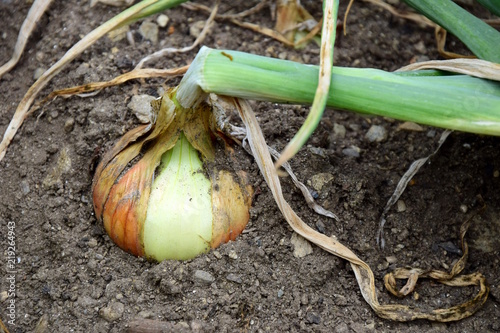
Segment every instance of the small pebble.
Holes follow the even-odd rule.
[[[30,191],[30,189],[29,184],[27,180],[22,180],[20,186],[21,184],[21,190],[24,195],[28,194]]]
[[[158,16],[157,20],[157,24],[162,28],[166,27],[169,21],[169,17],[167,15],[163,14],[162,14]]]
[[[397,262],[397,258],[394,256],[389,256],[385,258],[386,260],[389,264],[393,264]]]
[[[57,110],[53,110],[49,112],[49,117],[53,119],[55,119],[59,116],[59,112]]]
[[[321,323],[321,319],[319,315],[315,313],[311,312],[309,312],[308,314],[307,312],[306,318],[307,322],[311,324],[315,324],[317,325]]]
[[[64,128],[65,132],[69,133],[70,132],[72,131],[75,123],[75,119],[73,118],[69,118],[65,121]]]
[[[468,209],[467,205],[462,204],[461,206],[460,204],[460,211],[463,213],[467,213]]]
[[[310,147],[309,150],[312,154],[325,158],[327,157],[327,154],[325,153],[325,149],[318,147]]]
[[[324,223],[322,221],[318,221],[317,223],[316,221],[316,227],[317,231],[323,234],[327,233],[326,232]]]
[[[500,175],[500,171],[499,170],[495,170],[493,173],[493,177],[496,178],[498,178]]]
[[[422,54],[426,54],[427,52],[425,45],[423,42],[424,41],[419,41],[415,46],[415,48],[418,52]]]
[[[159,29],[157,24],[152,22],[144,21],[141,25],[139,29],[140,34],[142,35],[144,39],[150,40],[155,45],[158,41],[158,35]]]
[[[301,236],[294,232],[291,237],[290,241],[291,243],[294,247],[293,253],[294,257],[298,258],[302,258],[312,253],[313,251],[311,244],[305,239]]]
[[[353,131],[358,132],[360,130],[361,126],[358,124],[351,123],[353,124],[349,124],[348,127]]]
[[[189,32],[192,37],[197,38],[199,37],[205,25],[206,21],[197,21],[190,25]],[[213,27],[213,22],[209,27],[207,33],[209,35]]]
[[[346,148],[342,150],[343,155],[350,157],[354,157],[356,158],[360,156],[360,152],[361,150],[360,148],[355,146],[351,146],[351,147]]]
[[[34,70],[33,78],[35,81],[39,79],[43,74],[46,70],[45,68],[38,68]]]
[[[2,291],[0,294],[0,302],[4,302],[8,297],[8,292],[6,291]]]
[[[45,54],[43,52],[40,51],[36,52],[35,57],[35,58],[38,62],[42,62],[45,56]]]
[[[231,273],[226,276],[226,278],[227,280],[233,282],[240,284],[242,283],[242,279],[238,275]]]
[[[333,132],[333,138],[336,139],[344,139],[346,135],[346,130],[345,126],[337,123],[334,123]]]
[[[109,322],[112,322],[122,317],[124,310],[124,304],[123,304],[119,302],[112,302],[107,305],[109,306],[100,309],[99,314],[102,318]]]
[[[462,250],[454,243],[450,241],[445,241],[447,242],[442,242],[437,244],[438,247],[444,250],[449,253],[452,253],[458,255],[462,255]]]
[[[154,317],[154,313],[150,311],[146,310],[140,312],[139,311],[138,316],[145,319],[150,319]]]
[[[237,253],[233,250],[231,250],[228,255],[229,258],[234,260],[238,259],[238,257]]]
[[[397,210],[398,212],[402,212],[406,211],[406,206],[404,201],[402,200],[398,200],[397,203]]]
[[[211,283],[215,281],[215,278],[208,272],[201,270],[196,270],[194,274],[194,279],[198,281],[207,283]]]
[[[94,238],[90,238],[87,244],[90,248],[93,248],[97,246],[98,244],[97,240]]]
[[[422,126],[416,123],[412,122],[404,122],[398,126],[398,130],[414,131],[418,132],[422,132],[424,129]]]
[[[156,98],[149,95],[142,94],[144,95],[136,95],[132,96],[131,100],[127,106],[138,119],[142,123],[147,123],[151,122],[152,116],[152,111],[151,102]]]
[[[279,289],[277,293],[278,298],[281,298],[284,294],[284,290],[283,289]]]
[[[328,183],[334,179],[333,175],[329,173],[318,173],[320,174],[313,175],[311,178],[311,184],[314,189],[319,192],[321,192],[322,188]]]
[[[383,262],[377,265],[377,269],[378,271],[382,271],[386,270],[389,266],[389,263],[386,261]]]
[[[388,133],[387,135],[387,131],[384,127],[377,125],[372,125],[366,134],[365,137],[369,142],[381,142],[387,139]]]

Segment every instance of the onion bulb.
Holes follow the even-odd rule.
[[[169,259],[189,259],[236,238],[244,229],[249,219],[249,208],[251,204],[252,189],[247,183],[245,172],[218,169],[214,163],[220,150],[215,150],[214,143],[219,136],[226,145],[231,141],[217,130],[210,106],[202,103],[192,109],[184,109],[174,102],[175,90],[171,90],[159,100],[153,101],[153,120],[151,124],[138,127],[126,133],[102,159],[96,170],[93,182],[93,201],[96,217],[102,222],[110,238],[122,249],[135,255],[158,261]]]

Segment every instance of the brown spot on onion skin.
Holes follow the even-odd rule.
[[[252,190],[250,186],[246,184],[244,180],[239,179],[243,184],[235,180],[233,176],[228,172],[223,170],[218,172],[217,177],[212,177],[212,201],[213,223],[211,247],[216,248],[221,244],[235,239],[243,231],[247,224],[249,219],[249,209],[251,205]],[[217,186],[218,190],[214,190]]]

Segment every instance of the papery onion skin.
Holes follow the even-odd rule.
[[[247,224],[249,219],[249,208],[251,205],[251,196],[253,193],[252,187],[247,184],[247,179],[246,174],[242,170],[238,174],[239,182],[236,182],[232,174],[226,171],[222,170],[218,172],[216,179],[212,179],[212,207],[214,219],[211,247],[216,248],[221,244],[230,241],[234,241],[239,234],[243,231]]]
[[[158,120],[167,119],[152,127],[131,130],[107,153],[96,170],[93,183],[93,197],[96,216],[102,222],[110,238],[122,249],[132,254],[158,261],[169,259],[189,259],[236,238],[244,229],[249,219],[249,209],[251,205],[252,189],[247,183],[245,173],[241,170],[237,176],[232,172],[216,169],[212,163],[203,164],[199,157],[213,162],[215,152],[211,138],[221,134],[213,133],[209,128],[211,113],[210,108],[205,104],[196,109],[173,110],[171,102],[166,94],[161,101],[157,101],[153,106],[158,106]],[[182,181],[187,181],[193,175],[198,178],[198,185],[185,192],[186,198],[177,198],[171,181],[163,182],[171,188],[156,188],[157,180],[162,177],[168,155],[175,154],[178,144],[190,151],[189,158],[197,164],[182,175]],[[187,222],[183,222],[173,210],[158,212],[158,208],[150,205],[163,205],[157,199],[164,195],[157,191],[171,191],[175,196],[166,199],[188,203],[196,191],[205,198],[191,206],[191,210],[197,212],[188,219],[205,217],[209,224],[197,230]],[[128,164],[136,158],[147,141],[148,145],[142,157],[123,173]],[[179,235],[170,234],[172,228],[189,235],[187,239]],[[150,228],[152,219],[164,225]],[[177,227],[164,226],[173,222]],[[165,164],[157,169],[163,158]],[[171,166],[170,172],[176,172]],[[175,116],[177,111],[182,116]]]

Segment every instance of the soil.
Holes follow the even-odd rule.
[[[0,164],[0,242],[3,255],[0,264],[2,270],[0,316],[12,332],[126,332],[134,322],[162,323],[165,331],[242,332],[487,332],[500,331],[500,191],[499,138],[453,132],[437,154],[421,169],[401,198],[402,202],[388,212],[385,230],[386,247],[379,250],[375,237],[381,212],[403,173],[412,162],[433,152],[442,130],[423,126],[421,131],[402,130],[400,122],[378,117],[366,117],[340,110],[328,110],[312,138],[291,163],[298,177],[309,185],[316,175],[327,174],[328,182],[315,190],[320,204],[338,214],[340,223],[318,215],[309,209],[300,193],[286,177],[283,182],[287,200],[305,221],[327,235],[335,235],[373,268],[381,301],[407,304],[423,308],[451,306],[467,301],[478,291],[473,288],[452,288],[421,280],[417,286],[418,298],[396,299],[383,290],[383,276],[396,267],[407,266],[447,270],[456,260],[460,225],[470,218],[474,220],[467,237],[472,249],[464,272],[483,272],[491,286],[491,295],[477,314],[456,323],[434,323],[426,321],[399,323],[378,318],[362,297],[350,265],[314,246],[312,253],[302,258],[293,256],[292,231],[282,217],[255,164],[251,164],[248,171],[259,194],[255,196],[248,228],[237,240],[190,261],[166,261],[159,264],[131,256],[113,244],[92,212],[90,167],[97,151],[108,149],[115,140],[139,122],[126,106],[134,94],[158,95],[161,85],[174,86],[179,79],[134,81],[104,90],[92,97],[57,98],[26,119]],[[338,37],[335,60],[336,66],[371,67],[392,71],[415,60],[438,59],[433,31],[397,18],[375,6],[357,0],[348,18],[348,35]],[[48,68],[84,35],[121,10],[99,4],[91,9],[87,1],[55,1],[36,28],[18,65],[0,81],[0,129],[3,134],[22,96],[32,84],[36,68]],[[132,68],[140,59],[162,47],[185,47],[194,41],[189,28],[208,15],[178,7],[166,12],[170,20],[166,28],[160,28],[157,45],[139,35],[140,21],[130,26],[136,45],[131,45],[126,38],[116,41],[103,38],[77,58],[42,91],[42,97],[54,90],[90,82],[108,80]],[[202,44],[222,49],[232,49],[317,65],[320,47],[313,43],[298,51],[267,37],[219,20]],[[269,144],[280,151],[298,129],[309,109],[305,106],[281,105],[260,102],[253,104]],[[31,1],[0,1],[1,38],[0,63],[8,61]],[[15,225],[15,325],[8,324],[9,304],[8,229]],[[191,62],[199,48],[190,52],[167,56],[150,66],[173,69]],[[388,136],[380,142],[369,142],[365,136],[372,124],[384,127]],[[267,8],[245,20],[272,28],[271,11]],[[222,2],[220,12],[245,10],[257,1]],[[301,2],[316,18],[320,18],[320,2],[307,0]],[[450,38],[448,48],[456,52],[467,52],[457,39]],[[344,148],[359,147],[359,157],[346,156]],[[490,15],[476,6],[470,9],[485,18]],[[342,2],[340,16],[344,15],[347,2]],[[345,135],[337,129],[344,125]],[[156,16],[146,20],[156,23]]]

